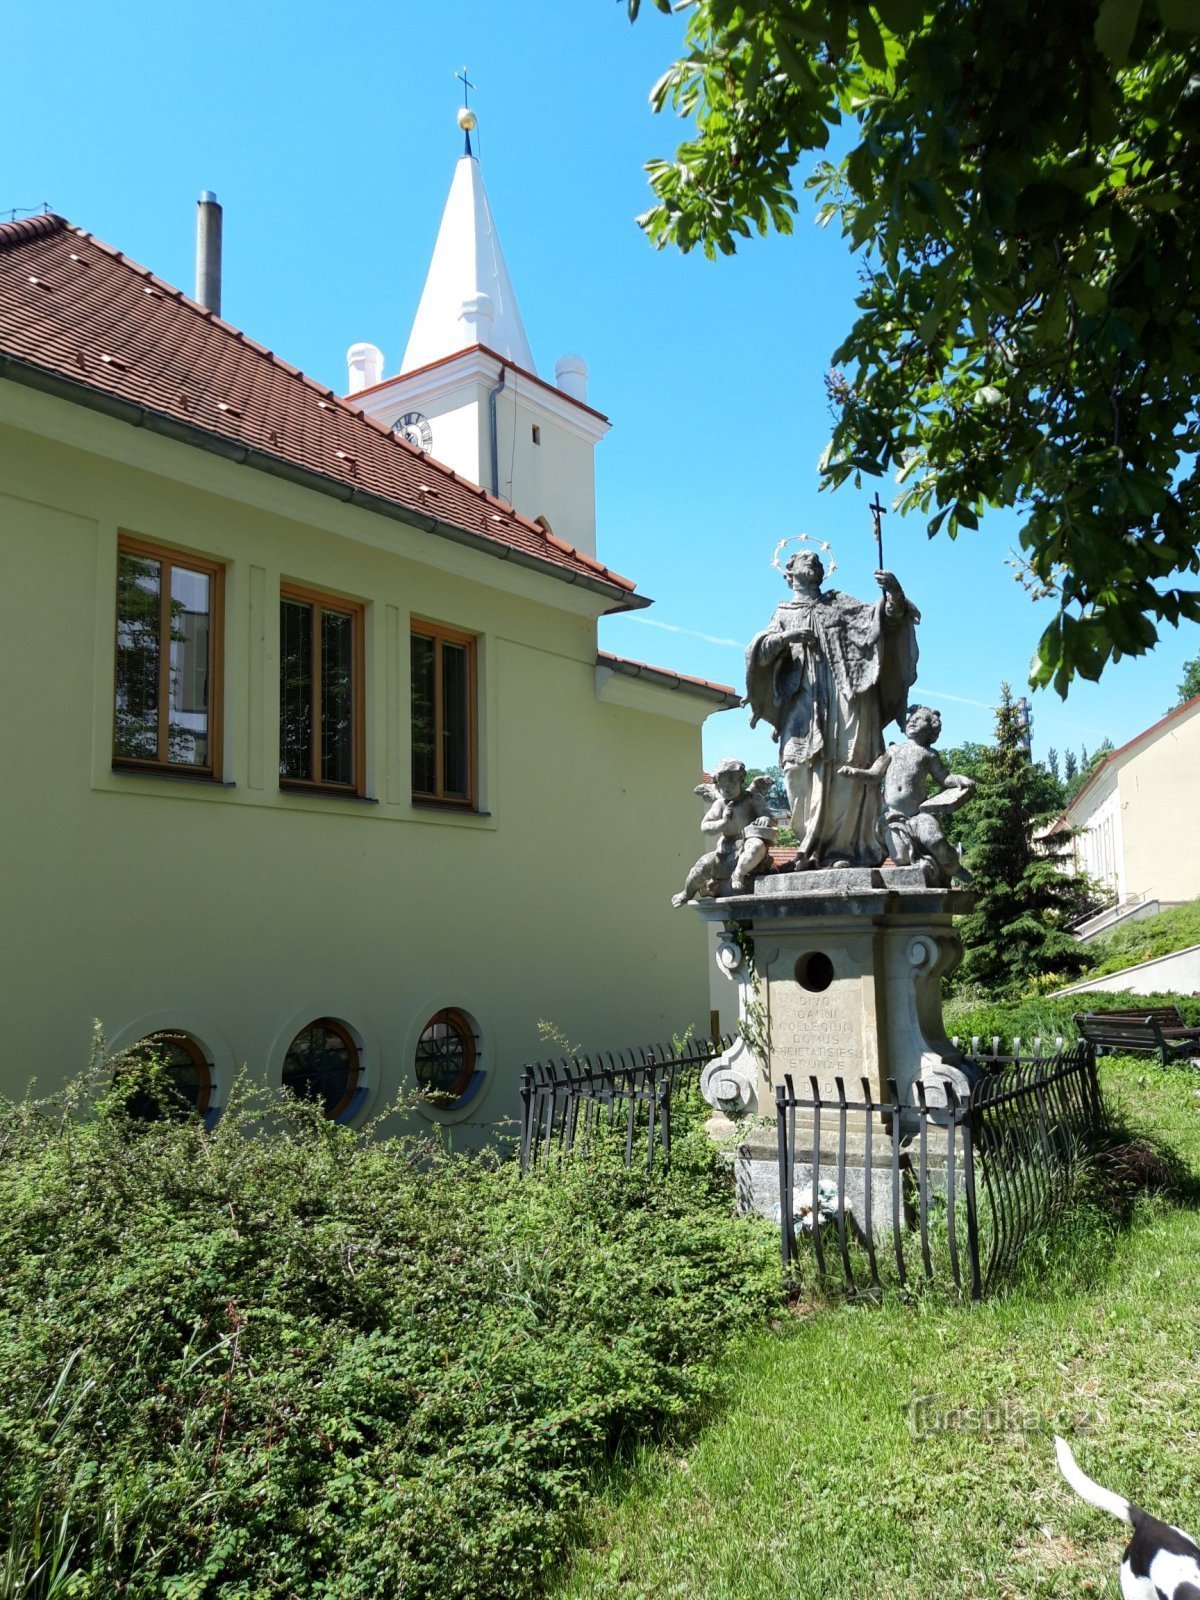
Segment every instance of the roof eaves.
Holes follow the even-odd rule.
[[[651,598],[635,594],[630,580],[581,573],[481,533],[474,532],[287,460],[194,424],[190,424],[97,387],[78,382],[0,351],[0,376],[162,435],[295,483],[495,557],[614,599],[604,614],[644,608],[652,603]]]
[[[585,402],[577,399],[554,384],[523,367],[484,344],[476,343],[452,352],[435,360],[393,375],[355,393],[352,399],[358,401],[367,396],[376,394],[393,386],[442,367],[469,355],[480,353],[496,361],[502,368],[506,368],[606,424],[610,423],[608,416]]]
[[[743,696],[733,687],[678,673],[671,669],[655,667],[649,664],[601,651],[597,655],[597,665],[634,678],[643,678],[659,686],[710,701],[726,709],[742,706]]]
[[[1167,726],[1188,712],[1200,706],[1200,694],[1190,698],[1172,709],[1157,721],[1115,750],[1108,753],[1105,758],[1092,772],[1068,806],[1068,812],[1073,811],[1083,797],[1111,765],[1123,760],[1137,745],[1165,730]]]

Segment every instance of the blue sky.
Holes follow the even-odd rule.
[[[743,647],[786,591],[770,560],[778,539],[804,531],[831,540],[839,566],[833,584],[867,597],[875,555],[866,505],[875,487],[819,494],[816,464],[829,430],[822,380],[832,351],[851,319],[857,268],[838,235],[813,226],[805,197],[795,236],[753,241],[718,263],[651,249],[632,220],[648,204],[644,160],[674,151],[680,125],[649,113],[648,90],[673,56],[682,23],[647,8],[634,28],[616,0],[431,0],[422,6],[365,0],[162,3],[10,0],[0,20],[6,74],[0,109],[0,213],[44,202],[178,286],[192,291],[196,195],[211,187],[225,206],[224,316],[318,379],[344,391],[346,346],[363,338],[382,346],[392,373],[408,335],[461,140],[454,120],[464,62],[474,83],[483,171],[535,358],[544,377],[565,350],[583,353],[591,368],[589,398],[615,425],[597,453],[600,556],[657,601],[652,610],[601,624],[605,648],[721,682],[741,683]],[[1005,562],[1015,541],[1015,520],[997,513],[957,543],[927,540],[918,519],[885,518],[885,558],[923,612],[919,695],[943,710],[945,744],[990,737],[1000,680],[1021,691],[1046,608],[1032,605]],[[1153,655],[1108,669],[1101,684],[1034,696],[1035,752],[1130,739],[1171,705],[1184,661],[1200,652],[1200,629],[1168,630]],[[770,738],[735,711],[709,719],[705,756],[772,760]]]

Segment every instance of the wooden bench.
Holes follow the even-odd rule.
[[[1105,1012],[1075,1014],[1073,1019],[1081,1038],[1098,1050],[1113,1053],[1157,1053],[1162,1064],[1200,1054],[1200,1029],[1185,1026],[1176,1006]]]

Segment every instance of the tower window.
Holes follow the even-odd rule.
[[[540,445],[541,440],[540,429],[539,425],[533,423],[532,428],[532,442],[536,445]]]

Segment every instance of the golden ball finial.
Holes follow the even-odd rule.
[[[475,113],[466,107],[458,109],[457,118],[458,126],[467,133],[473,131],[477,126],[477,119]]]

